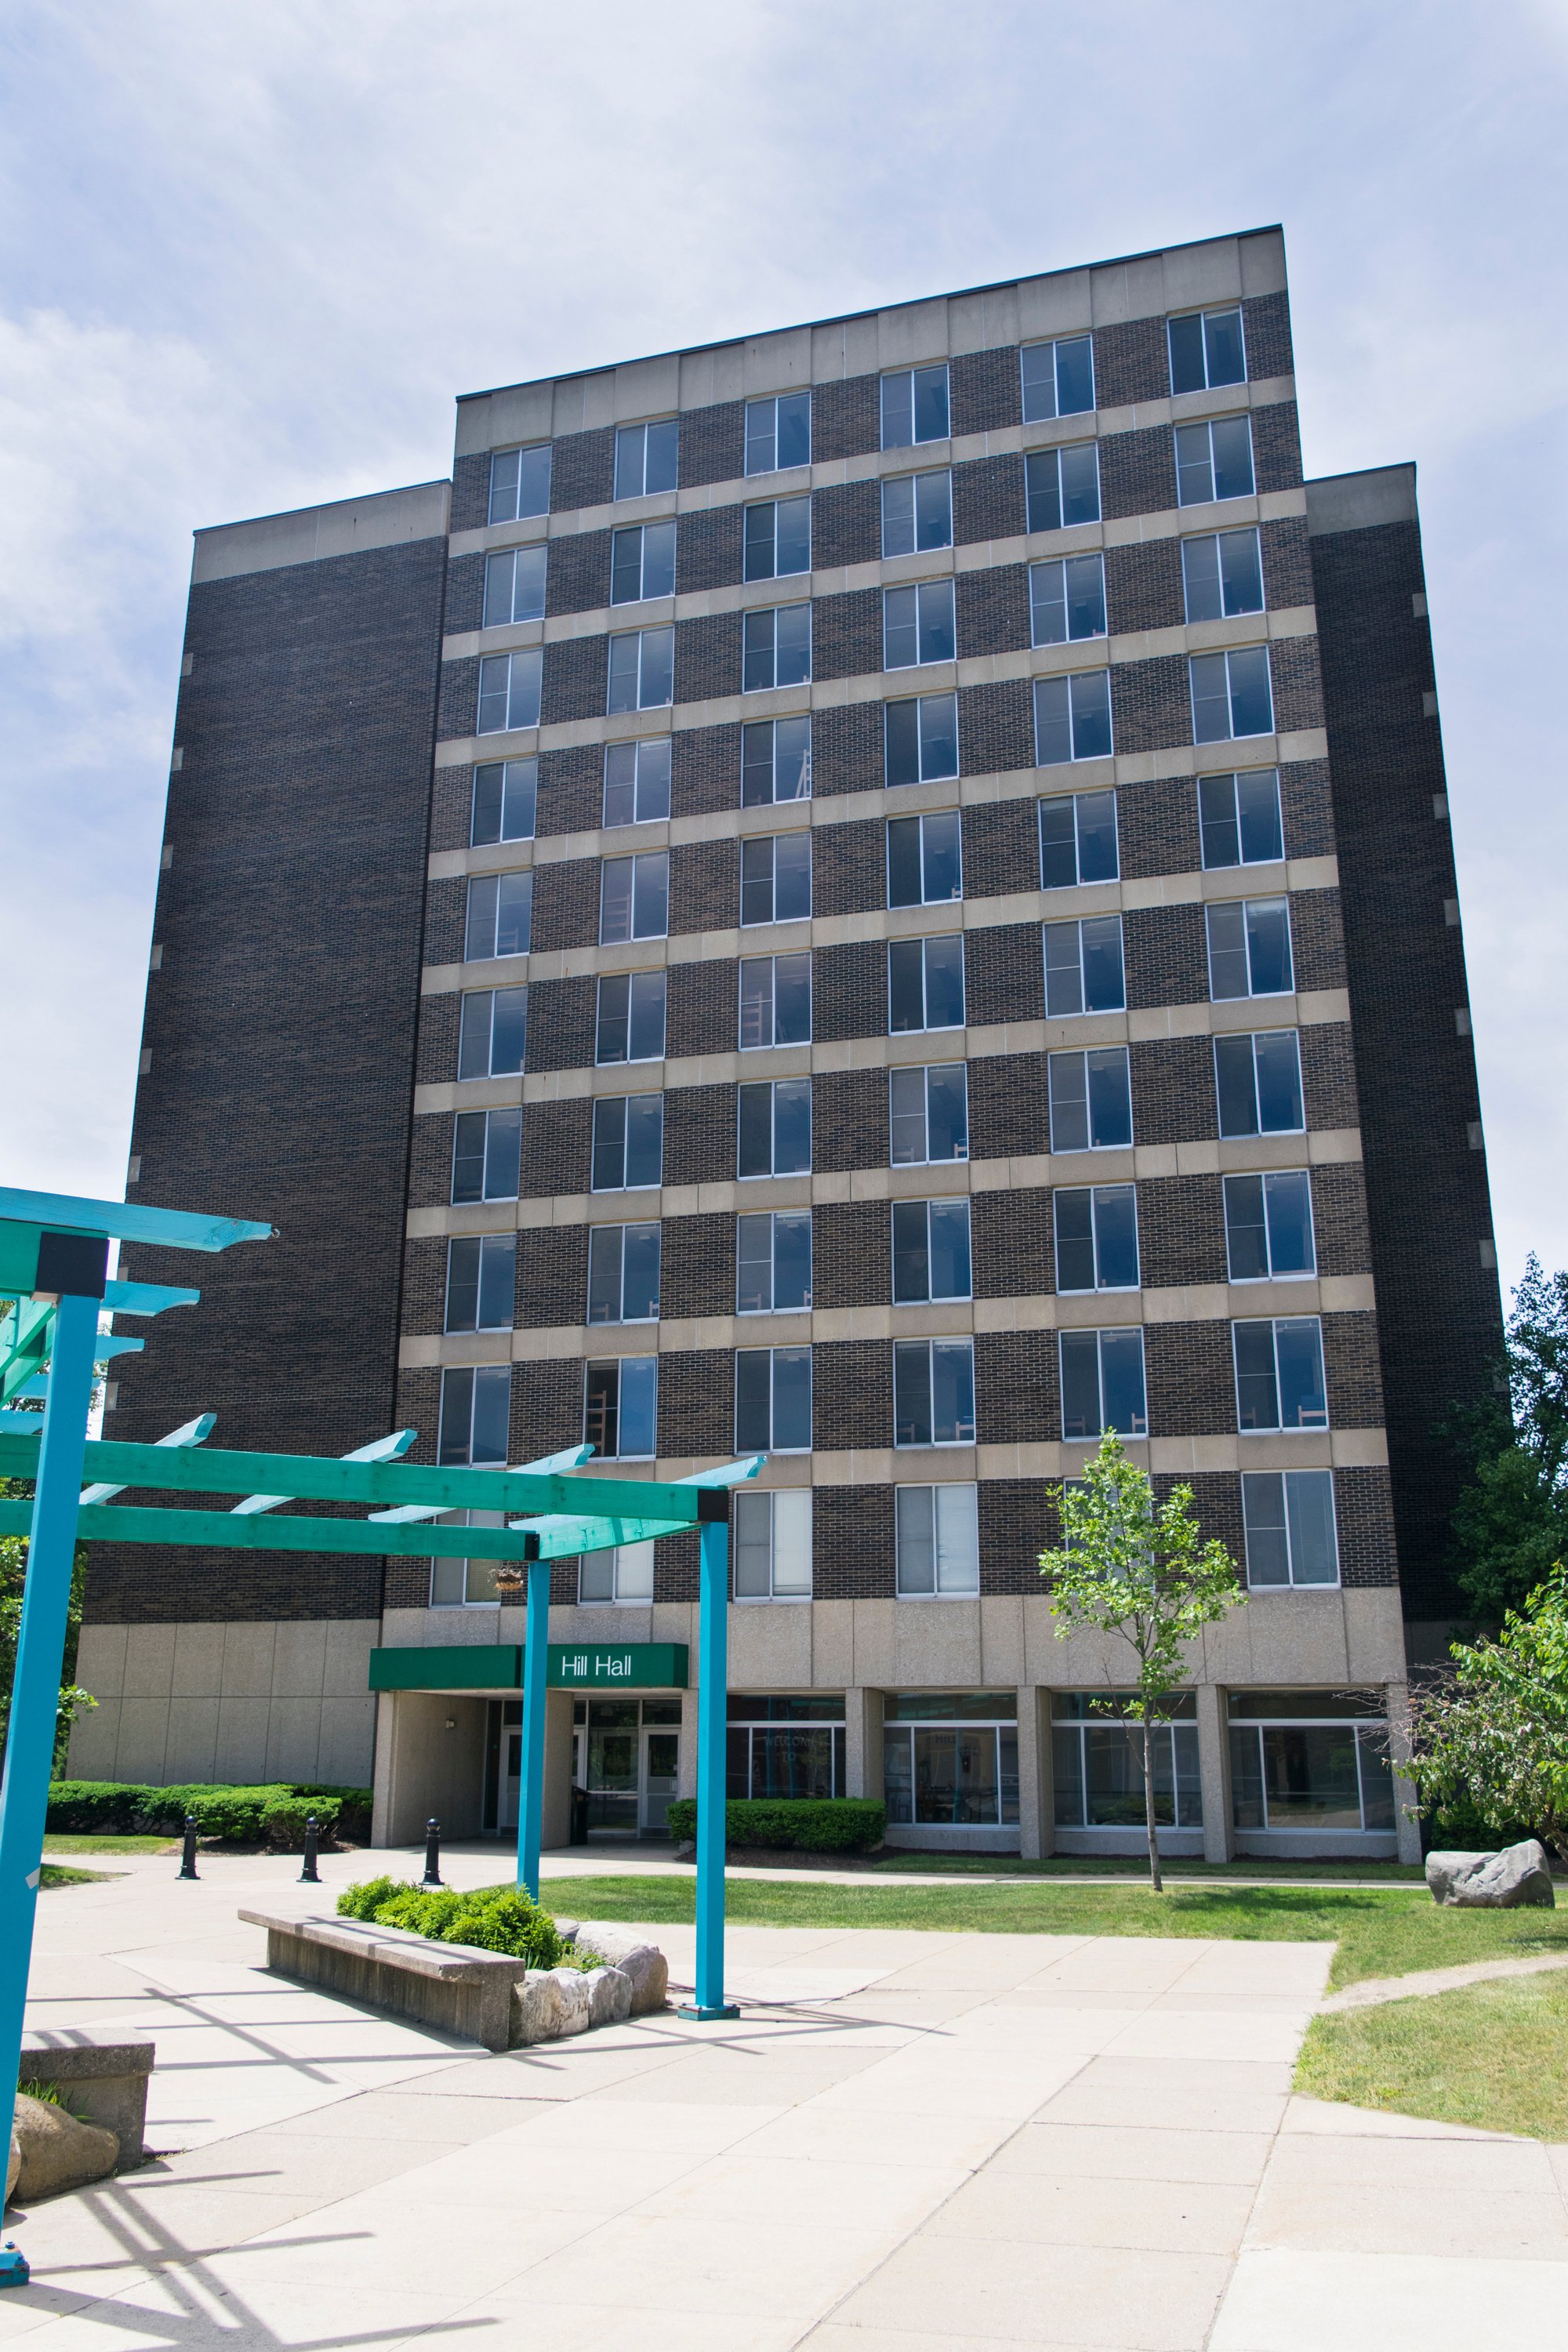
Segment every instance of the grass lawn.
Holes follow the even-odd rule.
[[[1501,1980],[1312,2020],[1300,2054],[1296,2088],[1318,2098],[1557,2141],[1568,2140],[1568,1971]]]
[[[40,1890],[56,1887],[99,1881],[113,1875],[113,1874],[46,1864],[41,1868],[39,1883]]]
[[[1016,1856],[941,1854],[910,1852],[907,1855],[879,1858],[868,1866],[868,1874],[917,1871],[924,1876],[1091,1877],[1148,1879],[1147,1854],[1056,1856],[1041,1860],[1022,1860]],[[1376,1861],[1362,1863],[1331,1860],[1300,1863],[1281,1858],[1243,1857],[1226,1864],[1208,1864],[1197,1859],[1161,1857],[1165,1879],[1201,1881],[1250,1878],[1282,1880],[1297,1885],[1346,1881],[1425,1884],[1424,1865]],[[796,1858],[781,1852],[777,1865],[791,1867]]]
[[[1331,1986],[1500,1956],[1568,1955],[1568,1912],[1446,1910],[1434,1904],[1424,1887],[1342,1888],[1330,1885],[1212,1887],[1183,1882],[1157,1898],[1143,1885],[1071,1885],[1023,1878],[1002,1885],[930,1887],[730,1878],[726,1914],[735,1924],[826,1928],[898,1927],[933,1931],[1336,1941]],[[653,1924],[692,1922],[697,1885],[690,1877],[626,1875],[546,1880],[541,1889],[544,1907],[562,1915]]]
[[[46,1855],[98,1853],[146,1854],[179,1852],[179,1841],[171,1842],[167,1836],[152,1834],[136,1835],[100,1832],[96,1833],[65,1834],[47,1833],[44,1839],[43,1851]]]

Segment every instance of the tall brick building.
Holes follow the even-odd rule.
[[[1035,1558],[1058,1534],[1047,1494],[1111,1423],[1162,1482],[1182,1477],[1248,1575],[1249,1603],[1205,1642],[1160,1761],[1173,1851],[1389,1853],[1408,1842],[1377,1734],[1405,1678],[1406,1623],[1444,1618],[1452,1475],[1436,1424],[1492,1378],[1501,1327],[1411,467],[1302,482],[1282,238],[1273,228],[462,398],[451,481],[198,533],[131,1168],[132,1197],[274,1217],[280,1239],[212,1266],[199,1311],[162,1320],[120,1373],[110,1427],[142,1439],[213,1407],[223,1443],[342,1451],[413,1423],[418,1459],[516,1464],[589,1441],[603,1458],[677,1475],[754,1449],[770,1460],[734,1511],[731,1791],[886,1795],[895,1841],[1026,1852],[1112,1850],[1137,1836],[1142,1806],[1110,1643],[1055,1641]],[[520,1621],[451,1528],[437,1561],[122,1555],[94,1568],[79,1672],[102,1702],[76,1729],[73,1769],[136,1779],[371,1777],[381,1833],[506,1827],[514,1813]],[[694,1538],[558,1565],[552,1594],[549,1834],[652,1832],[693,1772]]]

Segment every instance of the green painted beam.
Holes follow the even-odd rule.
[[[153,1245],[216,1252],[242,1241],[269,1239],[274,1230],[270,1223],[74,1196],[0,1187],[0,1223],[18,1223],[60,1231],[86,1233]]]
[[[430,1525],[389,1526],[359,1519],[258,1516],[241,1517],[224,1512],[86,1504],[79,1511],[78,1540],[190,1545],[218,1549],[258,1549],[428,1557],[461,1556],[521,1561],[526,1557],[530,1538],[503,1528],[466,1527],[443,1529]],[[34,1507],[29,1501],[0,1501],[0,1536],[29,1534]],[[679,1532],[679,1522],[636,1522],[652,1535]],[[616,1541],[636,1538],[616,1536],[607,1523],[593,1548],[605,1549]],[[568,1557],[576,1547],[552,1549],[548,1538],[539,1548],[542,1558]]]
[[[20,1393],[36,1376],[47,1353],[55,1313],[54,1304],[39,1305],[22,1297],[0,1324],[0,1404]],[[33,1442],[33,1453],[36,1459],[37,1441]]]

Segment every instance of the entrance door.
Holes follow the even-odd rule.
[[[590,1837],[635,1839],[638,1832],[640,1738],[638,1703],[635,1701],[590,1701],[587,1745],[587,1827]]]
[[[641,1827],[645,1834],[668,1835],[668,1806],[678,1792],[679,1735],[676,1731],[645,1729],[642,1735],[644,1748]]]
[[[501,1736],[501,1769],[499,1776],[497,1827],[500,1832],[516,1831],[519,1820],[521,1750],[521,1731],[503,1726]]]

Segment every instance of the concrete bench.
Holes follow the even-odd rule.
[[[335,1916],[299,1916],[247,1907],[238,1910],[239,1919],[267,1929],[268,1969],[497,2051],[509,2047],[513,1988],[525,1980],[529,1965],[526,1959],[459,1944],[440,1943],[406,1931]]]
[[[18,2071],[18,2087],[33,2083],[58,2084],[66,2107],[80,2119],[115,2133],[120,2142],[119,2171],[139,2165],[144,2160],[144,2133],[149,2076],[155,2061],[154,2042],[110,2041],[88,2029],[63,2028],[31,2031],[22,2041]]]

